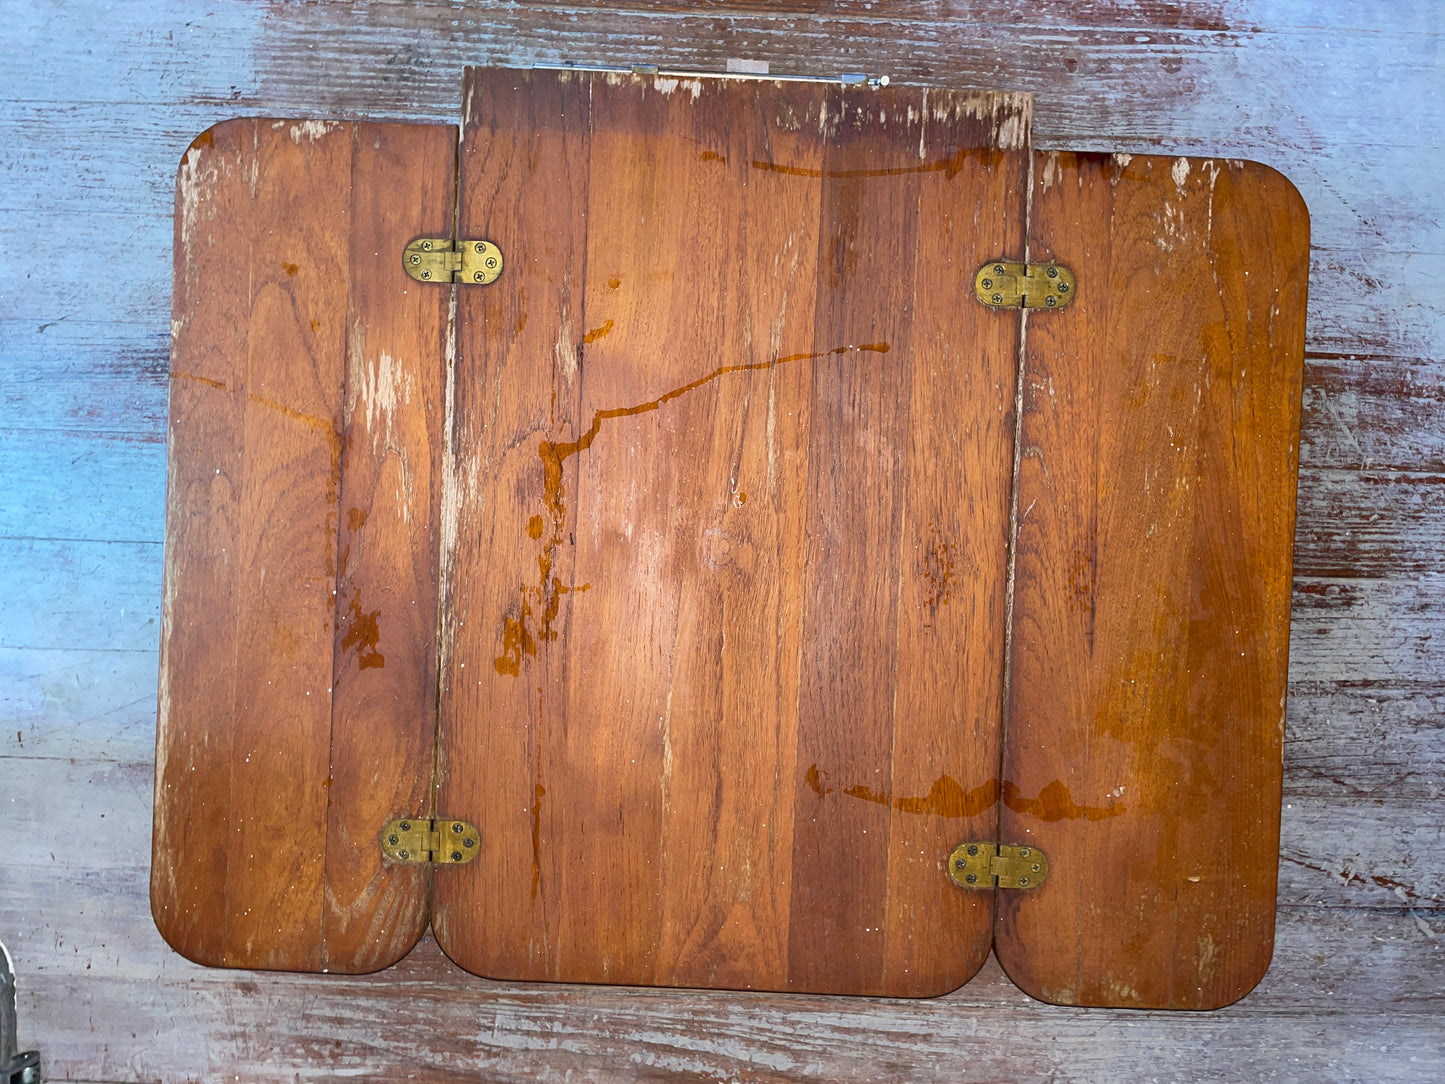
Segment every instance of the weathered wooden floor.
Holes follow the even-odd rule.
[[[55,3],[0,0],[0,931],[19,969],[22,1041],[43,1049],[50,1077],[86,1080],[477,1079],[1005,1080],[1230,1079],[1438,1080],[1445,1077],[1445,246],[1444,10],[1433,0],[1364,4],[1347,0],[1089,0],[1073,5],[1006,0],[707,2],[417,4]],[[905,1002],[493,984],[457,971],[428,940],[397,968],[365,979],[206,971],[170,953],[152,927],[147,896],[161,554],[173,173],[192,135],[233,114],[456,120],[463,63],[642,62],[716,70],[731,56],[768,60],[776,73],[884,72],[899,81],[1034,91],[1036,146],[1255,158],[1281,169],[1303,192],[1314,222],[1277,951],[1265,982],[1236,1007],[1205,1015],[1063,1010],[1030,1002],[992,965],[957,995]]]

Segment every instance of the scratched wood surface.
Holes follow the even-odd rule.
[[[1440,824],[1445,560],[1445,307],[1437,296],[1445,249],[1436,191],[1445,121],[1436,96],[1442,53],[1439,7],[1431,2],[1123,2],[804,6],[772,19],[751,5],[319,4],[30,4],[0,0],[0,233],[0,585],[0,826],[0,928],[20,971],[20,1039],[47,1050],[51,1076],[81,1080],[316,1079],[341,1072],[437,1079],[955,1080],[966,1057],[980,1076],[1025,1080],[1190,1079],[1430,1080],[1441,1076],[1445,833]],[[910,1002],[491,983],[462,973],[426,938],[396,967],[357,978],[207,970],[185,962],[157,935],[147,905],[163,530],[175,165],[196,133],[232,115],[338,116],[455,122],[463,65],[541,60],[719,67],[738,55],[797,73],[886,72],[897,82],[1033,91],[1035,147],[1247,158],[1281,168],[1306,198],[1312,235],[1275,958],[1259,987],[1235,1005],[1211,1014],[1061,1009],[1029,1000],[990,962],[956,995]],[[37,235],[80,242],[104,277],[33,255]]]
[[[468,72],[460,218],[465,236],[489,237],[513,255],[504,287],[461,294],[444,635],[439,809],[479,823],[482,860],[437,879],[436,933],[447,954],[473,972],[503,978],[912,995],[940,994],[965,982],[988,956],[993,901],[953,889],[941,867],[963,836],[993,838],[1017,325],[956,301],[977,264],[1022,242],[1029,100],[1004,94],[495,70]]]
[[[427,924],[427,871],[382,863],[375,840],[386,819],[427,811],[432,770],[439,469],[448,296],[408,285],[397,254],[416,233],[449,228],[456,130],[441,126],[301,123],[251,120],[223,122],[201,134],[183,156],[178,178],[165,578],[162,620],[152,898],[158,929],[179,952],[195,961],[228,966],[353,972],[385,966],[410,949]]]
[[[1082,286],[1072,306],[1026,319],[1015,576],[1001,840],[1038,845],[1049,856],[1049,878],[1036,892],[1003,894],[995,947],[1001,966],[1031,995],[1062,1004],[1208,1009],[1234,1002],[1257,984],[1272,958],[1308,249],[1308,214],[1290,182],[1266,167],[1238,161],[1054,153],[1035,156],[1029,258],[1070,266]]]

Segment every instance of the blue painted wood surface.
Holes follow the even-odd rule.
[[[953,1080],[967,1057],[981,1075],[1020,1079],[1238,1078],[1424,1080],[1445,1075],[1445,607],[1445,239],[1440,178],[1445,171],[1445,13],[1430,0],[1385,3],[1096,0],[1075,5],[936,0],[916,4],[715,2],[400,4],[0,2],[0,934],[17,958],[23,1040],[46,1051],[49,1075],[87,1080],[310,1079],[336,1073],[555,1079]],[[1208,1016],[1061,1010],[1030,1003],[991,966],[962,992],[934,1002],[900,1003],[491,984],[459,973],[428,942],[393,972],[358,980],[204,971],[171,954],[151,927],[146,897],[163,513],[173,174],[192,135],[233,114],[456,120],[463,63],[650,63],[716,70],[737,55],[769,61],[775,71],[826,75],[863,70],[910,82],[1033,90],[1039,147],[1247,157],[1277,166],[1302,190],[1314,221],[1278,940],[1272,972],[1239,1006]]]

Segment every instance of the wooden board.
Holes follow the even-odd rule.
[[[164,609],[162,622],[152,900],[157,925],[172,946],[191,959],[211,964],[295,970],[365,971],[388,965],[408,950],[426,927],[428,877],[422,868],[382,867],[376,835],[387,818],[427,810],[432,769],[436,591],[436,523],[448,292],[419,289],[401,271],[400,250],[418,231],[449,231],[454,201],[455,130],[447,127],[243,120],[210,128],[185,153],[178,178]]]
[[[1016,325],[960,301],[978,264],[1021,245],[1029,105],[1020,96],[746,80],[474,70],[466,78],[459,231],[500,244],[508,270],[493,288],[461,291],[445,527],[439,812],[479,823],[482,857],[437,879],[434,927],[445,951],[465,968],[491,977],[907,995],[939,994],[967,981],[988,954],[993,900],[953,888],[942,865],[955,842],[994,836]]]
[[[1037,843],[1050,858],[1050,879],[1034,892],[1001,894],[996,952],[1008,975],[1034,997],[1062,1004],[1199,1009],[1227,1005],[1255,987],[1269,963],[1273,941],[1308,245],[1308,214],[1297,192],[1280,174],[1251,162],[1058,154],[1036,156],[1029,247],[1033,260],[1058,260],[1075,270],[1081,288],[1072,307],[1026,320],[1010,688],[1004,755],[1002,840]]]

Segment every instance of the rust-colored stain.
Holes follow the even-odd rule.
[[[528,521],[526,528],[527,534],[534,540],[540,539],[544,529],[543,518],[539,515],[533,515]]]
[[[377,648],[379,637],[378,621],[380,610],[365,612],[361,610],[359,590],[352,595],[347,618],[348,627],[341,641],[342,650],[355,649],[359,669],[383,668],[386,660]]]
[[[309,324],[310,330],[314,333],[319,331],[321,325],[319,321],[315,319],[310,319]]]
[[[283,261],[281,265],[282,268],[289,277],[294,277],[299,269],[299,265],[294,263]]]
[[[610,333],[614,326],[614,321],[608,318],[602,326],[591,330],[583,336],[583,344],[590,344],[604,337]]]
[[[924,576],[927,593],[923,603],[924,608],[935,614],[940,606],[948,604],[952,597],[951,591],[956,582],[954,545],[938,529],[935,524],[929,523],[930,537],[924,549]]]
[[[704,151],[699,155],[699,162],[717,161],[725,165],[727,161],[726,157],[710,150]]]
[[[777,173],[789,176],[836,179],[852,179],[895,176],[911,174],[942,172],[951,179],[960,171],[971,154],[967,149],[961,149],[947,158],[933,160],[914,166],[907,166],[867,169],[828,170],[788,165],[753,159],[750,166],[756,170]]]
[[[521,310],[518,314],[514,329],[514,335],[520,335],[527,323],[527,313]]]
[[[920,797],[901,797],[860,785],[843,788],[841,793],[854,798],[886,806],[900,812],[949,818],[960,818],[977,816],[996,804],[1000,798],[1011,811],[1050,822],[1068,819],[1105,820],[1121,814],[1126,811],[1123,803],[1111,803],[1106,807],[1081,806],[1074,803],[1066,786],[1057,780],[1045,786],[1037,798],[1025,798],[1011,781],[1004,781],[1001,796],[998,780],[992,779],[971,790],[966,790],[951,776],[944,774],[934,781],[927,794]],[[805,783],[820,797],[839,789],[827,784],[826,775],[815,763],[805,773]]]
[[[607,287],[610,289],[615,290],[619,288],[621,283],[621,278],[617,276],[612,276],[607,281]]]
[[[206,386],[229,392],[230,388],[226,383],[210,378],[182,372],[171,372],[171,380],[186,380],[196,382]]]
[[[1011,811],[1024,815],[1030,815],[1046,822],[1081,819],[1096,821],[1112,818],[1125,812],[1126,808],[1122,803],[1112,802],[1106,807],[1083,806],[1075,804],[1068,789],[1061,781],[1055,780],[1044,787],[1037,798],[1024,798],[1012,782],[1006,780],[1003,786],[1002,800]]]
[[[605,421],[648,413],[729,373],[769,370],[783,364],[857,352],[887,353],[891,347],[885,342],[835,347],[827,351],[779,356],[768,361],[720,367],[697,379],[642,404],[596,411],[588,430],[572,442],[541,441],[537,450],[543,466],[543,500],[553,528],[537,557],[539,579],[536,587],[520,586],[520,600],[514,615],[504,615],[501,636],[501,652],[494,660],[494,668],[499,675],[518,676],[523,655],[536,657],[538,643],[557,639],[557,632],[552,628],[563,594],[588,590],[591,584],[565,585],[553,574],[554,553],[565,537],[566,511],[562,478],[564,461],[591,447]],[[533,533],[530,519],[527,533]]]
[[[347,517],[347,521],[348,529],[354,532],[360,530],[366,523],[369,513],[367,510],[353,507],[348,510]]]
[[[845,795],[891,808],[906,813],[954,818],[973,817],[996,805],[999,794],[998,782],[993,778],[971,790],[966,790],[951,776],[944,774],[934,781],[927,795],[919,797],[898,797],[885,792],[876,792],[863,785],[855,785],[841,790]],[[837,789],[826,784],[825,775],[815,763],[806,771],[805,782],[821,797]]]

